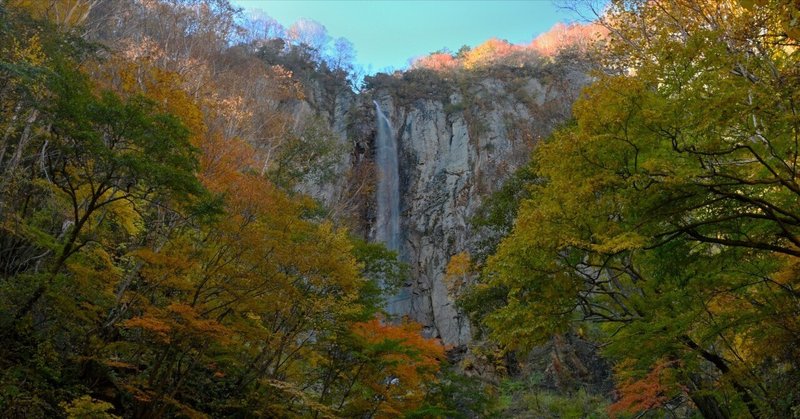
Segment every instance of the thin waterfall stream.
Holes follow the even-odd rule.
[[[376,232],[376,239],[386,245],[390,250],[399,251],[400,244],[399,239],[399,213],[400,209],[399,192],[399,175],[396,143],[390,122],[381,109],[378,103],[374,102],[376,107],[377,115],[376,159],[378,171],[377,209]]]
[[[398,156],[396,140],[391,124],[378,103],[374,101],[377,115],[376,160],[378,172],[376,232],[375,236],[376,240],[385,244],[388,249],[400,253],[400,202]],[[407,314],[406,304],[409,297],[409,290],[404,287],[399,293],[388,299],[386,309],[390,315]]]

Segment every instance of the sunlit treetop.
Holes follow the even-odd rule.
[[[596,23],[589,23],[585,24],[577,23],[569,24],[557,23],[548,31],[540,35],[528,44],[514,44],[502,39],[492,38],[472,48],[462,47],[458,52],[438,51],[426,56],[415,59],[412,63],[412,68],[422,68],[440,71],[459,69],[472,69],[500,64],[517,66],[544,58],[553,57],[563,50],[571,48],[585,51],[597,41],[607,36],[608,32],[606,28]]]

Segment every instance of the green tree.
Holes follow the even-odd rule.
[[[280,66],[269,67],[242,48],[232,46],[234,8],[225,0],[157,1],[144,4],[134,1],[57,0],[44,2],[0,2],[0,338],[0,417],[218,417],[391,415],[418,407],[434,383],[444,349],[437,341],[423,338],[417,324],[390,325],[376,319],[384,295],[406,277],[406,268],[385,247],[354,240],[346,230],[311,214],[321,214],[317,203],[297,190],[329,179],[342,147],[323,121],[313,118],[296,125],[280,104],[303,98],[293,74]],[[105,46],[88,43],[77,34],[93,33]],[[124,28],[109,16],[125,15]]]
[[[135,207],[138,202],[150,202],[170,197],[187,199],[190,195],[201,193],[201,187],[194,174],[197,164],[195,150],[188,141],[188,132],[175,117],[159,112],[153,103],[141,96],[123,100],[113,93],[104,91],[97,97],[91,92],[89,82],[79,73],[63,68],[51,89],[54,93],[52,108],[46,110],[49,131],[42,147],[47,151],[43,157],[44,175],[57,200],[65,204],[67,215],[60,237],[56,237],[55,259],[49,269],[50,273],[14,315],[19,320],[30,311],[64,267],[68,259],[90,242],[97,241],[101,220],[106,217],[113,223],[119,225],[131,224],[122,217],[135,215]]]
[[[506,304],[484,317],[494,336],[508,345],[525,347],[586,322],[600,324],[606,354],[617,362],[619,379],[654,377],[650,371],[669,369],[676,385],[662,403],[647,404],[649,409],[689,399],[705,417],[790,415],[800,401],[800,395],[783,387],[797,377],[798,312],[795,303],[800,285],[794,272],[799,253],[797,161],[798,149],[798,42],[782,29],[782,2],[761,2],[748,8],[734,1],[661,1],[612,2],[603,20],[611,34],[603,53],[603,70],[574,107],[575,123],[561,130],[535,152],[536,181],[530,185],[531,197],[522,201],[513,230],[490,259],[475,291],[498,291]]]

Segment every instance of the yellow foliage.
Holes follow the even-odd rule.
[[[207,128],[204,115],[198,103],[183,87],[186,83],[185,78],[175,72],[158,67],[147,57],[134,60],[126,60],[114,55],[111,59],[95,64],[91,71],[95,73],[100,81],[97,89],[109,89],[124,96],[143,94],[157,104],[162,111],[178,117],[182,123],[189,131],[192,145],[199,146],[201,137],[207,134]]]
[[[464,67],[467,69],[472,69],[493,64],[493,63],[506,57],[519,49],[519,47],[511,44],[507,41],[496,38],[492,38],[477,46],[468,52],[464,59]]]
[[[9,6],[26,10],[36,18],[48,20],[63,27],[70,27],[79,25],[84,22],[92,8],[99,3],[99,0],[9,0]]]
[[[469,254],[465,251],[456,254],[451,257],[446,268],[444,281],[450,295],[453,296],[459,296],[467,281],[467,277],[471,274],[471,259]]]
[[[119,419],[119,416],[107,412],[115,407],[111,403],[95,399],[88,395],[84,395],[69,402],[62,402],[60,405],[66,414],[67,419]]]
[[[18,62],[23,62],[32,66],[40,66],[45,63],[46,57],[42,49],[40,38],[39,34],[36,34],[26,40],[26,45],[20,45],[19,41],[15,38],[12,40],[13,44],[11,46],[11,60]]]
[[[594,251],[605,254],[614,254],[622,251],[640,248],[647,243],[647,238],[633,232],[623,232],[619,234],[609,237],[604,237],[604,235],[598,235],[598,243],[591,246]]]

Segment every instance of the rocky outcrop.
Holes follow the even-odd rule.
[[[402,233],[401,257],[411,265],[410,299],[406,304],[408,315],[423,324],[428,335],[439,337],[448,345],[461,345],[471,340],[470,324],[456,307],[444,280],[446,267],[451,256],[474,246],[480,241],[480,233],[472,227],[470,220],[476,213],[484,197],[496,190],[510,174],[527,161],[532,146],[568,115],[570,106],[585,78],[578,72],[567,73],[518,76],[503,79],[490,77],[477,78],[454,87],[444,99],[425,98],[403,102],[388,89],[379,89],[372,93],[393,123],[398,141],[400,157]]]
[[[353,164],[353,145],[348,133],[348,112],[357,105],[358,96],[346,86],[342,85],[332,91],[323,87],[320,83],[310,81],[306,87],[306,99],[287,102],[283,109],[293,116],[295,130],[301,130],[301,126],[316,118],[321,119],[329,132],[330,136],[336,144],[334,148],[337,152],[336,159],[332,162],[334,175],[324,179],[319,179],[312,176],[305,179],[297,186],[298,191],[314,197],[333,210],[341,210],[342,203],[346,200],[349,179],[347,175]]]
[[[411,266],[411,278],[403,298],[393,304],[422,324],[427,335],[441,338],[448,345],[461,345],[471,340],[470,323],[457,309],[444,281],[446,267],[451,256],[476,246],[482,233],[471,227],[470,220],[476,213],[483,199],[497,189],[509,175],[526,162],[535,143],[568,117],[571,104],[587,78],[572,65],[550,64],[533,69],[501,69],[447,77],[431,73],[397,73],[393,75],[381,75],[382,81],[359,95],[338,94],[333,104],[315,106],[344,143],[351,140],[351,153],[339,164],[340,175],[334,183],[307,189],[332,207],[348,201],[347,211],[355,214],[356,230],[374,238],[374,204],[368,199],[358,206],[355,193],[368,194],[375,188],[363,179],[376,173],[369,168],[374,157],[375,117],[372,101],[377,101],[392,124],[398,145],[401,195],[401,236],[400,257]]]

